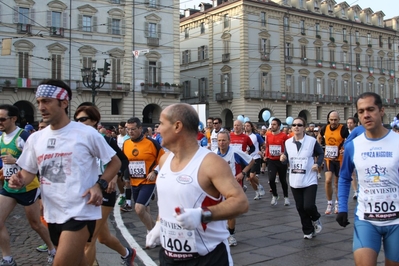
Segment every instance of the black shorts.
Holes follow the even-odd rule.
[[[38,188],[31,190],[27,192],[19,193],[11,193],[7,191],[3,188],[0,189],[0,194],[4,196],[10,197],[16,200],[18,204],[22,205],[23,206],[29,206],[36,202],[40,194],[40,188]]]
[[[156,185],[154,184],[142,184],[138,186],[132,186],[132,190],[133,198],[134,202],[137,203],[141,204],[145,206],[148,206],[151,200],[152,195],[155,193]]]
[[[116,200],[116,193],[115,191],[111,193],[107,193],[103,191],[103,201],[102,206],[113,207],[114,207]]]
[[[63,231],[78,231],[82,229],[86,226],[87,226],[89,233],[89,237],[87,241],[87,242],[91,242],[91,239],[93,235],[95,229],[96,221],[94,220],[89,220],[81,221],[73,219],[71,219],[66,222],[62,224],[48,223],[48,228],[50,236],[52,243],[56,246],[58,246],[60,236]]]
[[[340,167],[340,161],[328,160],[324,160],[324,171],[326,172],[330,171],[331,172],[337,177],[339,177]]]
[[[261,165],[262,163],[262,159],[260,158],[256,159],[255,158],[255,162],[254,164],[250,170],[250,173],[253,173],[260,174]]]
[[[225,243],[221,242],[214,250],[204,256],[199,256],[195,258],[186,260],[179,260],[168,257],[165,253],[165,249],[161,247],[159,252],[160,264],[162,266],[178,265],[176,266],[229,266],[229,255]]]

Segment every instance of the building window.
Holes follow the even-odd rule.
[[[111,115],[119,115],[120,113],[121,106],[122,100],[123,99],[111,99]]]
[[[92,17],[90,16],[85,16],[85,14],[82,18],[82,30],[86,32],[91,32],[92,30]]]
[[[261,17],[261,26],[264,27],[266,26],[266,13],[265,12],[261,12],[260,19]]]
[[[367,65],[368,67],[372,67],[373,66],[372,59],[372,55],[367,55],[366,59],[367,57]]]
[[[306,34],[305,29],[305,21],[303,20],[300,21],[300,26],[301,34],[304,35]]]
[[[388,49],[392,49],[391,37],[388,37]]]
[[[113,84],[120,83],[122,82],[121,77],[122,79],[121,66],[121,59],[117,58],[113,58],[111,62],[111,74],[112,82]]]
[[[18,77],[21,78],[29,78],[29,53],[27,52],[18,52]]]
[[[322,89],[322,82],[321,78],[316,78],[316,94],[320,95],[323,94]]]
[[[314,8],[316,11],[319,10],[319,4],[317,0],[314,0]]]
[[[261,72],[260,81],[260,89],[261,91],[265,91],[268,90],[268,73],[266,72]]]
[[[158,82],[157,77],[157,62],[155,61],[149,61],[148,76],[148,81],[150,84],[154,84],[154,83]]]
[[[186,50],[182,52],[182,64],[186,64],[190,63],[191,59],[191,57],[190,59],[191,55],[190,50]]]
[[[330,40],[332,38],[334,38],[333,26],[329,26],[329,36]]]
[[[382,35],[379,35],[379,47],[382,48],[383,48],[383,46]]]
[[[336,80],[334,79],[330,79],[329,86],[329,94],[332,95],[336,96],[338,94],[337,91],[336,84]]]
[[[116,35],[120,35],[121,33],[120,29],[121,27],[121,20],[119,19],[112,19],[112,23],[111,27],[112,29],[111,33]]]
[[[341,16],[344,17],[346,16],[345,11],[345,9],[341,7]]]
[[[183,94],[184,98],[190,98],[191,96],[191,82],[187,80],[188,81],[184,81],[183,84]]]
[[[51,26],[56,28],[60,28],[61,26],[61,12],[57,12],[53,11],[51,14]]]
[[[223,39],[223,44],[224,54],[229,54],[230,52],[230,41],[229,39],[225,39],[224,41]]]
[[[356,65],[357,67],[361,66],[360,57],[360,53],[356,53],[355,55],[355,59]]]
[[[367,33],[367,44],[370,45],[371,45],[371,34],[369,33]]]
[[[346,97],[347,96],[351,96],[350,92],[349,94],[348,81],[346,80],[344,80],[342,86],[342,90]]]
[[[330,61],[331,63],[335,62],[335,51],[336,50],[332,49],[330,51]]]
[[[184,29],[185,39],[189,38],[189,28],[186,28]]]
[[[284,22],[284,29],[285,31],[289,31],[290,30],[289,23],[289,17],[285,16],[283,20]]]
[[[148,7],[153,8],[157,8],[157,0],[148,0]]]
[[[366,23],[370,23],[370,14],[366,13]]]
[[[262,55],[268,55],[268,50],[269,52],[268,45],[268,40],[264,38],[261,38],[260,41],[260,51]]]
[[[198,47],[198,60],[204,60],[208,58],[208,51],[207,46],[203,45],[205,46],[202,46]]]
[[[200,33],[203,34],[205,33],[205,24],[203,21],[200,25]]]
[[[287,73],[286,78],[286,92],[291,92],[292,90],[292,83],[291,85],[292,81],[292,75],[288,75]]]
[[[291,60],[291,52],[292,54],[291,49],[291,43],[287,42],[286,41],[285,50],[285,55],[287,60]]]
[[[384,61],[383,57],[380,57],[379,63],[379,67],[382,71],[383,67],[383,63]]]
[[[224,28],[228,28],[230,25],[229,15],[227,14],[225,14],[224,17]]]
[[[18,12],[19,10],[18,18],[18,22],[25,25],[27,24],[31,24],[29,22],[29,8],[27,8],[19,7]]]
[[[315,25],[316,32],[316,36],[319,36],[320,34],[320,25],[321,24],[317,23]]]
[[[153,38],[157,38],[157,24],[155,23],[148,23],[148,37]]]
[[[355,41],[356,43],[360,43],[359,31],[355,31]]]
[[[356,86],[355,90],[356,88],[356,96],[360,95],[362,93],[361,86],[361,82],[357,81],[356,80],[355,86]]]
[[[224,73],[222,76],[222,82],[221,86],[222,84],[221,92],[229,92],[230,90],[230,74],[228,73]]]
[[[51,60],[51,78],[54,79],[62,79],[62,70],[61,68],[62,64],[61,59],[61,55],[53,54],[52,53]]]
[[[307,87],[308,81],[307,82],[308,78],[307,76],[301,76],[300,84],[301,86],[299,93],[307,93],[307,89],[308,85]]]
[[[301,58],[303,59],[307,58],[306,53],[306,45],[301,45]]]
[[[333,13],[333,8],[331,4],[329,2],[328,7],[328,13],[331,14]]]
[[[322,52],[322,48],[320,47],[316,47],[316,60],[318,61],[322,61],[323,59]]]
[[[303,8],[304,6],[304,0],[299,0],[299,8]]]
[[[343,41],[347,41],[347,32],[346,28],[343,28],[342,33]]]

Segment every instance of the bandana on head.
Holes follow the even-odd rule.
[[[39,85],[36,92],[36,98],[42,97],[53,98],[60,100],[69,100],[68,92],[64,89],[60,87],[54,86],[55,85],[41,84],[43,85]]]

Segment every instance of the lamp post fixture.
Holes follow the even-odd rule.
[[[104,64],[104,68],[97,68],[96,70],[96,66],[97,60],[92,60],[92,67],[90,68],[85,68],[81,69],[82,80],[83,84],[86,88],[90,88],[92,91],[92,102],[94,106],[95,104],[95,98],[96,90],[104,86],[105,82],[105,78],[108,73],[109,75],[109,67],[110,65],[105,59]],[[97,72],[99,77],[98,82],[96,78],[97,74]]]

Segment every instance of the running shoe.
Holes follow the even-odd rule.
[[[234,235],[230,235],[228,238],[229,247],[230,246],[237,246],[237,241]]]
[[[319,218],[317,221],[312,221],[315,231],[313,232],[317,233],[320,233],[322,230],[322,224]]]
[[[17,266],[17,265],[14,259],[12,257],[11,261],[7,261],[4,259],[3,258],[0,262],[0,266]]]
[[[127,257],[125,258],[121,257],[122,261],[123,260],[122,264],[126,266],[133,266],[134,264],[134,260],[136,256],[136,250],[129,247],[127,247],[129,253]]]
[[[118,204],[120,206],[124,206],[126,202],[126,197],[125,196],[121,196],[119,201]]]
[[[48,248],[46,244],[44,244],[39,246],[35,249],[38,251],[41,252],[47,252],[48,250]]]
[[[261,198],[261,196],[258,191],[255,191],[256,195],[255,194],[254,200],[260,200]]]
[[[358,195],[357,192],[354,192],[353,196],[353,200],[357,200]]]
[[[131,212],[133,210],[131,206],[127,204],[124,205],[124,206],[120,208],[121,211],[126,212]]]
[[[247,186],[245,185],[243,185],[243,191],[246,192],[247,190]]]
[[[325,210],[325,214],[329,215],[330,213],[331,215],[332,209],[332,204],[328,204],[327,207],[326,212]]]
[[[306,239],[312,239],[315,235],[314,231],[313,233],[306,235],[305,234],[303,238]]]
[[[260,195],[261,196],[265,195],[265,191],[263,186],[260,184],[258,186],[258,192]]]
[[[276,176],[275,183],[279,183],[280,182],[279,177],[280,176]]]
[[[335,202],[334,211],[335,214],[338,214],[338,202]]]
[[[48,265],[52,265],[54,260],[55,254],[50,254],[52,253],[48,254],[48,256],[47,261]]]
[[[319,172],[317,176],[319,180],[320,178],[321,180],[321,174]]]
[[[271,206],[273,206],[277,205],[277,202],[279,198],[279,196],[273,196],[271,202]]]
[[[284,199],[284,206],[289,206],[290,204],[289,198],[287,197],[285,198]]]

